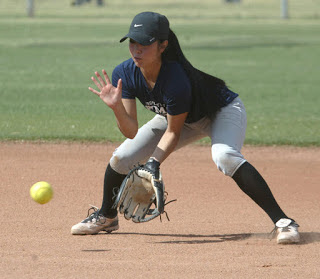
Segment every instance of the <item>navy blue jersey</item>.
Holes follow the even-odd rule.
[[[168,115],[176,115],[189,112],[189,114],[186,122],[195,122],[206,115],[199,113],[196,115],[192,115],[194,109],[192,109],[193,103],[192,88],[188,77],[182,66],[177,62],[163,62],[154,88],[150,91],[145,80],[140,68],[135,65],[134,61],[130,58],[119,65],[115,68],[112,74],[112,84],[116,87],[119,79],[122,78],[122,98],[127,99],[133,99],[138,98],[141,103],[148,109],[156,113],[164,116]],[[238,95],[229,90],[225,87],[221,92],[220,97],[225,105],[231,102]],[[206,111],[200,107],[199,107],[196,111]]]
[[[129,99],[133,99],[138,98],[141,103],[148,109],[156,113],[166,116],[167,114],[176,115],[190,111],[192,101],[191,88],[189,80],[181,66],[175,62],[162,63],[162,65],[154,88],[150,91],[139,67],[137,67],[132,59],[123,62],[114,69],[112,76],[112,84],[117,87],[117,83],[120,77],[123,83],[122,92],[122,98]]]

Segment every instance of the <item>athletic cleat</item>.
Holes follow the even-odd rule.
[[[298,230],[299,225],[293,220],[285,218],[281,218],[275,225],[275,230],[277,234],[277,243],[280,244],[289,244],[298,243],[300,240],[300,236]]]
[[[114,219],[107,218],[101,214],[99,212],[99,208],[95,207],[96,206],[91,206],[91,207],[88,211],[88,217],[79,223],[75,225],[71,228],[71,234],[76,235],[88,235],[97,234],[101,231],[106,231],[107,233],[111,233],[111,232],[119,229],[118,219],[117,215]],[[90,210],[94,210],[94,212],[89,215],[90,211]]]

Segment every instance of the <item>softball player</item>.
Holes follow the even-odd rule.
[[[274,223],[278,243],[299,243],[298,224],[284,213],[278,205],[265,181],[259,173],[243,156],[240,151],[244,143],[246,126],[246,114],[244,106],[237,93],[232,92],[222,80],[202,72],[192,66],[184,56],[176,36],[169,27],[169,23],[166,17],[157,13],[149,12],[144,12],[135,16],[131,24],[128,34],[119,41],[122,42],[129,38],[129,49],[131,58],[123,62],[114,69],[111,82],[106,72],[102,71],[102,77],[97,71],[92,79],[98,90],[89,87],[89,90],[100,97],[104,103],[112,109],[116,117],[119,129],[127,139],[115,150],[105,172],[103,201],[101,208],[95,208],[94,212],[81,222],[73,226],[71,230],[71,234],[95,234],[102,230],[110,232],[119,229],[117,211],[112,206],[118,190],[124,178],[133,166],[148,160],[157,168],[174,151],[190,143],[207,136],[211,137],[211,151],[213,160],[219,170],[234,180],[243,192],[265,211]],[[136,98],[146,107],[157,114],[150,121],[138,129]]]

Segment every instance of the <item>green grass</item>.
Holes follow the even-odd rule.
[[[233,90],[239,93],[246,106],[248,117],[248,125],[246,143],[266,145],[283,144],[307,146],[312,145],[320,146],[320,99],[318,93],[320,86],[319,74],[320,40],[320,14],[315,2],[311,0],[304,1],[290,0],[290,20],[280,20],[280,1],[242,1],[241,5],[226,4],[222,1],[184,1],[126,0],[106,1],[107,5],[101,8],[96,7],[94,0],[89,4],[79,7],[72,7],[68,1],[36,1],[35,18],[26,18],[24,5],[25,1],[11,0],[2,0],[0,6],[0,140],[49,140],[120,141],[124,139],[118,130],[112,111],[87,89],[91,84],[90,78],[95,71],[105,68],[110,75],[115,66],[129,57],[127,43],[119,44],[118,41],[126,32],[133,16],[140,11],[153,10],[167,15],[186,55],[192,63],[200,69],[224,79]],[[139,125],[143,124],[154,115],[139,105]],[[194,2],[198,3],[194,9]]]

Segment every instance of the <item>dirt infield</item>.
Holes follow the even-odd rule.
[[[83,144],[13,143],[1,142],[0,146],[1,178],[1,249],[0,278],[193,278],[320,278],[319,252],[320,248],[320,148],[272,147],[243,147],[243,154],[263,175],[283,210],[299,223],[302,240],[299,245],[277,245],[275,240],[269,240],[269,233],[273,228],[272,222],[237,186],[232,180],[219,172],[210,158],[210,147],[190,146],[173,153],[161,167],[169,199],[177,198],[177,202],[167,205],[167,211],[171,220],[157,220],[144,224],[135,224],[120,217],[120,230],[111,234],[101,234],[94,236],[71,236],[70,227],[85,218],[90,204],[101,206],[103,176],[108,161],[116,145],[108,144]],[[47,204],[41,206],[30,199],[29,190],[32,184],[42,180],[50,182],[54,189],[54,199]]]

